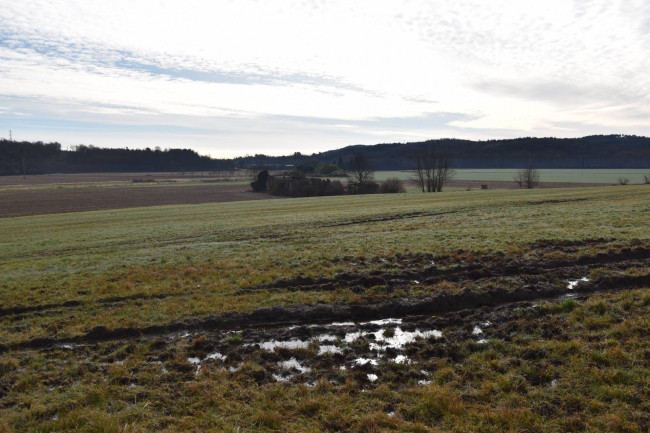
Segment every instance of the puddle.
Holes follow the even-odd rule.
[[[586,282],[590,281],[590,279],[586,277],[583,277],[583,278],[576,280],[571,280],[568,282],[567,289],[572,290],[576,287],[578,283],[582,282]]]
[[[300,374],[312,372],[311,368],[307,367],[303,365],[295,358],[291,358],[291,359],[279,362],[278,365],[283,371],[282,373],[278,374],[274,373],[272,376],[277,382],[288,382],[293,378]]]
[[[206,359],[216,359],[221,361],[225,361],[227,357],[227,356],[222,354],[218,352],[217,352],[207,355]]]
[[[385,319],[377,320],[365,322],[360,322],[359,325],[367,325],[369,324],[383,326],[381,325],[396,324],[402,324],[402,319],[398,318],[389,318]]]
[[[358,358],[354,360],[354,364],[362,366],[368,364],[375,366],[379,365],[378,364],[378,361],[374,359],[360,358]]]
[[[374,333],[376,343],[371,343],[370,345],[371,349],[380,350],[384,350],[388,348],[397,349],[401,349],[407,344],[415,341],[416,339],[421,338],[425,339],[431,337],[439,338],[443,335],[439,330],[421,331],[418,330],[414,331],[404,331],[398,327],[394,329],[394,334],[391,336],[385,336],[384,330],[380,331]]]
[[[331,354],[342,353],[342,349],[337,346],[333,345],[321,345],[319,348],[319,355],[327,354]]]
[[[197,377],[201,369],[201,360],[197,357],[190,357],[186,360],[190,363],[196,366],[195,376],[196,375]]]
[[[340,327],[353,326],[357,325],[353,322],[333,322],[329,324],[324,325],[327,327]],[[310,325],[310,327],[315,327],[319,325],[317,325]]]
[[[240,339],[236,345],[226,338],[229,331],[218,332],[208,340],[210,350],[207,356],[192,354],[186,361],[195,366],[197,376],[204,361],[215,360],[215,364],[204,368],[216,368],[234,373],[251,357],[268,371],[263,381],[291,382],[291,383],[312,381],[317,377],[340,383],[360,377],[364,384],[379,381],[379,374],[386,371],[425,386],[431,383],[432,374],[427,371],[431,365],[429,353],[445,352],[447,345],[435,341],[445,336],[444,342],[466,341],[472,344],[488,344],[501,338],[502,327],[499,322],[507,314],[516,314],[517,309],[531,307],[524,303],[512,305],[505,313],[500,311],[449,313],[449,318],[438,315],[416,315],[399,318],[392,317],[361,322],[346,321],[325,323],[285,326],[250,328],[244,332],[239,331]],[[583,278],[570,282],[572,287],[588,278]]]
[[[351,343],[360,338],[372,335],[375,341],[369,344],[372,350],[378,350],[382,351],[388,348],[397,349],[402,349],[405,345],[414,341],[418,338],[426,338],[430,337],[441,338],[442,332],[437,330],[423,331],[416,330],[414,331],[403,331],[399,326],[392,330],[392,335],[386,333],[386,328],[375,332],[361,331],[347,333],[344,339],[345,343]]]
[[[273,352],[276,348],[297,349],[305,349],[308,347],[309,343],[305,341],[295,339],[297,340],[280,341],[272,340],[259,343],[260,348],[270,352]]]
[[[278,365],[287,370],[295,369],[297,370],[301,373],[306,373],[311,372],[311,368],[302,365],[297,359],[293,358],[290,359],[285,361],[282,361],[278,363]]]

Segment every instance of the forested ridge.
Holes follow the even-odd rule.
[[[207,156],[202,156],[190,149],[117,149],[80,145],[68,150],[62,150],[60,143],[24,142],[0,140],[0,175],[64,173],[111,172],[216,171],[267,167],[277,169],[311,163],[332,164],[345,169],[355,155],[362,154],[369,160],[374,169],[383,170],[413,169],[415,165],[415,155],[427,148],[434,148],[448,157],[453,168],[518,168],[531,165],[540,168],[650,168],[650,138],[631,135],[596,135],[579,138],[536,138],[530,137],[513,139],[477,141],[456,139],[442,139],[405,143],[387,143],[367,146],[357,145],[310,155],[297,153],[285,156],[269,156],[260,154],[229,159],[213,159]]]

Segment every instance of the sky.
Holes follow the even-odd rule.
[[[623,134],[650,135],[650,3],[646,0],[425,0],[402,1],[362,0],[235,0],[0,0],[0,137],[21,140],[58,141],[65,147],[81,144],[125,148],[191,148],[204,155],[228,157],[260,153],[272,155],[319,152],[355,144],[419,141],[440,138],[494,139],[527,136],[577,137],[594,134]]]

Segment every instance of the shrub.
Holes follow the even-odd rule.
[[[322,176],[342,177],[345,176],[345,172],[336,165],[332,164],[319,164],[316,168],[315,173]]]
[[[278,195],[290,197],[330,196],[335,195],[341,195],[345,193],[344,187],[340,181],[327,179],[311,178],[306,177],[303,173],[294,171],[294,172],[280,176],[271,176],[269,183],[269,192],[273,195]]]
[[[379,184],[372,182],[366,182],[362,183],[348,183],[348,190],[350,194],[374,194],[378,192],[379,188]]]
[[[404,193],[405,189],[403,183],[400,179],[396,178],[389,178],[381,184],[380,189],[380,193]]]
[[[262,170],[257,176],[257,180],[253,181],[251,184],[251,188],[256,192],[265,192],[267,189],[267,184],[269,176],[268,170]]]

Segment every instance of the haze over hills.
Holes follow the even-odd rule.
[[[376,170],[395,170],[412,169],[414,165],[414,155],[426,148],[432,147],[446,155],[450,160],[453,168],[518,168],[526,166],[541,168],[650,168],[650,138],[631,135],[595,135],[578,138],[525,138],[479,141],[455,139],[442,139],[404,143],[389,143],[373,145],[356,145],[310,155],[298,153],[285,156],[254,155],[228,159],[215,159],[200,155],[191,149],[115,149],[81,145],[69,151],[62,150],[60,143],[22,142],[0,140],[0,175],[98,172],[185,171],[229,170],[267,167],[280,169],[310,162],[335,164],[344,169],[355,154],[364,154]]]

